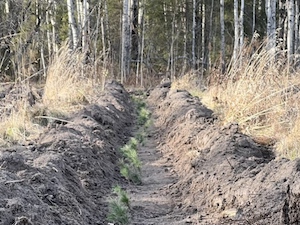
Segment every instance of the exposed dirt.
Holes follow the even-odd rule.
[[[238,124],[230,124],[225,127],[220,127],[212,111],[206,108],[199,99],[191,96],[188,92],[170,90],[170,84],[166,83],[152,90],[147,101],[152,113],[153,126],[148,130],[146,144],[139,149],[139,155],[142,162],[142,185],[126,184],[131,202],[132,225],[232,224],[300,224],[300,160],[277,159],[271,147],[261,146],[248,137],[240,133]],[[110,194],[112,185],[125,183],[120,175],[118,164],[119,157],[117,149],[124,145],[132,133],[135,119],[134,107],[129,95],[121,85],[113,82],[106,85],[106,91],[98,100],[96,104],[90,105],[70,118],[66,118],[67,122],[53,123],[45,133],[34,144],[0,149],[0,224],[9,225],[38,224],[42,225],[59,224],[66,225],[107,224],[107,198]],[[10,96],[3,93],[0,97],[4,100]],[[13,89],[9,87],[11,94]]]
[[[43,225],[58,224],[80,225],[87,224],[106,224],[107,205],[106,198],[110,194],[112,186],[123,180],[120,176],[118,165],[118,153],[117,149],[125,143],[130,135],[133,124],[133,107],[128,94],[122,86],[113,82],[106,85],[106,91],[98,100],[96,104],[89,106],[69,119],[69,122],[61,124],[53,124],[46,133],[41,136],[36,144],[15,147],[0,150],[0,225],[12,225],[39,224]]]
[[[276,159],[272,149],[258,144],[246,136],[240,133],[236,124],[232,124],[222,128],[218,124],[217,119],[213,117],[213,112],[202,105],[199,99],[191,96],[187,91],[170,90],[168,84],[164,84],[152,91],[148,101],[153,109],[156,129],[156,135],[160,144],[157,148],[163,153],[163,158],[169,166],[172,166],[178,177],[171,185],[165,186],[159,191],[162,196],[169,196],[172,200],[173,206],[169,213],[173,215],[180,214],[186,215],[186,223],[197,224],[300,224],[300,172],[300,159],[290,161],[286,159]],[[168,224],[177,224],[177,222],[172,222]]]

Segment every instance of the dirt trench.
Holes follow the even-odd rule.
[[[238,124],[230,124],[225,127],[220,127],[212,111],[206,108],[199,99],[192,96],[187,91],[170,90],[170,84],[164,84],[152,90],[146,102],[152,113],[153,126],[148,130],[146,144],[139,149],[139,155],[142,162],[142,185],[130,185],[120,176],[119,165],[119,148],[124,145],[133,134],[136,119],[134,106],[127,91],[116,82],[111,82],[106,85],[105,91],[95,104],[87,106],[81,111],[66,120],[70,122],[54,122],[44,134],[33,144],[0,149],[0,225],[15,225],[68,225],[109,224],[106,220],[108,209],[107,197],[111,194],[112,186],[119,184],[126,188],[131,200],[131,225],[147,225],[222,224],[300,224],[300,160],[277,159],[271,147],[262,146],[239,132]]]
[[[148,98],[148,103],[153,112],[154,126],[146,146],[141,149],[140,156],[144,164],[143,171],[143,186],[131,189],[133,201],[133,224],[239,224],[300,224],[300,159],[292,161],[276,158],[272,148],[259,145],[247,136],[239,132],[238,124],[230,124],[225,127],[220,127],[217,120],[212,111],[206,108],[197,97],[192,97],[187,91],[170,90],[170,84],[165,84],[153,90]]]

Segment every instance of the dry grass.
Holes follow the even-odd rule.
[[[275,61],[270,52],[265,51],[263,46],[249,57],[244,57],[250,52],[251,46],[242,54],[243,58],[240,57],[237,65],[231,65],[231,68],[222,80],[211,85],[208,90],[203,92],[199,91],[193,94],[202,97],[202,102],[215,111],[220,118],[222,124],[226,124],[234,122],[239,124],[243,132],[253,137],[258,141],[266,144],[275,143],[278,154],[292,159],[300,156],[300,115],[299,111],[300,105],[300,71],[290,71],[287,62],[284,57],[280,57],[285,53],[279,51]]]
[[[37,101],[35,105],[30,106],[28,99],[28,94],[31,90],[27,78],[23,81],[19,82],[18,86],[21,91],[9,98],[2,100],[5,107],[0,108],[2,114],[0,118],[0,145],[5,146],[18,143],[22,144],[35,138],[43,131],[45,126],[55,118],[59,119],[63,119],[71,113],[81,108],[88,103],[94,102],[99,91],[101,93],[102,86],[99,81],[101,77],[95,77],[95,69],[99,70],[101,75],[101,68],[96,68],[89,64],[84,64],[84,54],[77,52],[70,52],[65,44],[53,58],[48,67],[46,83],[43,85],[44,93],[42,98]]]
[[[68,113],[78,109],[82,107],[82,105],[92,101],[92,97],[94,93],[94,80],[89,76],[92,72],[88,65],[83,64],[85,55],[81,53],[70,53],[65,45],[57,54],[54,58],[48,69],[44,95],[43,98],[43,104],[51,111],[56,111]]]
[[[7,108],[3,111],[9,111],[9,114],[2,114],[0,120],[0,146],[7,146],[13,144],[25,144],[26,140],[36,138],[39,134],[41,130],[41,126],[32,122],[30,114],[28,112],[28,106],[26,101],[19,99],[15,103],[13,108]]]

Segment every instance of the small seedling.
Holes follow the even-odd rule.
[[[144,125],[146,123],[150,116],[150,112],[145,108],[143,108],[145,107],[141,108],[140,112],[139,110],[138,123],[140,125]]]
[[[109,202],[109,213],[107,217],[108,221],[118,224],[123,225],[129,224],[128,208],[121,202],[120,203],[119,199],[114,199]]]
[[[145,133],[143,132],[139,133],[136,135],[136,138],[141,145],[143,146],[144,145]]]
[[[126,192],[118,185],[113,188],[113,193],[117,194],[120,201],[122,203],[129,208],[130,208],[129,198]]]

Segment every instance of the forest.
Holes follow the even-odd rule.
[[[40,77],[44,75],[48,64],[61,47],[67,40],[70,50],[84,52],[88,63],[99,66],[117,78],[123,81],[136,77],[136,82],[143,84],[143,76],[159,76],[169,74],[173,77],[179,77],[192,70],[198,71],[202,76],[212,70],[220,70],[221,74],[226,71],[232,59],[236,60],[246,46],[251,45],[254,51],[267,39],[266,48],[286,50],[285,57],[296,58],[299,45],[299,0],[253,0],[249,1],[239,0],[155,0],[151,1],[143,0],[103,0],[99,1],[89,0],[35,0],[5,0],[0,3],[1,16],[0,49],[1,59],[0,69],[2,79],[12,79],[31,76]]]

